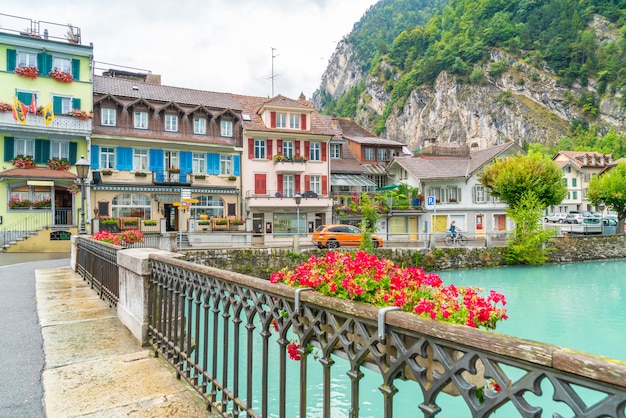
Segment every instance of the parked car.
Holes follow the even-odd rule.
[[[566,219],[567,215],[566,213],[552,213],[552,214],[545,216],[544,219],[545,222],[560,223],[564,223]]]
[[[329,224],[327,225],[320,225],[314,232],[311,239],[314,244],[319,248],[338,248],[342,246],[360,246],[362,241],[363,235],[362,231],[358,228],[352,225],[334,224]],[[372,234],[371,237],[375,248],[383,246],[383,241],[380,236]]]
[[[584,217],[585,218],[593,217],[591,213],[587,211],[583,211],[573,210],[574,211],[569,211],[565,220],[566,223],[582,223]]]

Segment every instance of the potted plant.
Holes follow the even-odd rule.
[[[116,232],[119,230],[118,225],[118,221],[115,219],[101,219],[100,222],[100,229],[103,231],[107,231]]]
[[[287,159],[284,155],[278,154],[273,157],[274,162],[278,162],[285,161]]]
[[[75,27],[70,23],[67,24],[68,29],[65,36],[69,43],[76,44],[78,44],[80,39],[79,30],[77,27]]]
[[[73,77],[71,73],[66,73],[61,71],[57,69],[53,69],[53,70],[49,72],[50,77],[60,82],[67,83],[72,83],[73,79]]]
[[[226,219],[216,219],[215,221],[215,225],[219,226],[223,226],[228,225],[228,220]]]
[[[0,102],[0,112],[8,112],[13,110],[11,109],[13,109],[11,104],[4,102]]]
[[[155,226],[157,225],[157,221],[155,220],[144,220],[143,222],[145,226]]]
[[[175,167],[172,167],[168,169],[168,172],[171,173],[180,173],[180,169]]]
[[[112,170],[110,169],[104,169],[100,170],[100,172],[102,175],[108,176],[112,175]]]
[[[83,110],[77,109],[73,109],[68,112],[68,116],[69,115],[81,120],[87,120],[93,116],[93,112],[87,112]]]
[[[32,202],[32,207],[35,208],[39,209],[44,208],[51,208],[51,200],[49,197],[48,199],[44,199],[37,201]]]
[[[137,177],[146,177],[147,174],[143,172],[139,171],[137,171],[133,174]]]
[[[202,220],[198,222],[198,224],[204,232],[205,231],[206,231],[211,223],[211,221],[207,220]]]
[[[68,160],[60,158],[55,158],[48,160],[47,165],[49,169],[53,170],[68,171],[70,168],[70,164]]]
[[[9,208],[14,209],[19,209],[30,208],[33,202],[27,199],[22,200],[17,196],[12,196],[9,201]]]
[[[73,183],[66,189],[70,194],[75,195],[81,191],[81,189],[80,185],[76,183]]]
[[[32,157],[31,156],[19,154],[13,159],[9,161],[11,163],[17,168],[29,169],[37,167]]]
[[[234,181],[238,178],[236,176],[232,175],[231,174],[228,178],[229,181]]]
[[[202,174],[198,174],[194,175],[194,178],[199,180],[203,180],[206,179],[206,175]]]
[[[28,66],[26,67],[17,67],[15,68],[14,73],[20,76],[26,78],[35,79],[39,76],[39,71],[36,67],[32,66]]]

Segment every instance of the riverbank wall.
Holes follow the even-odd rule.
[[[291,249],[281,248],[252,249],[235,248],[231,249],[215,249],[186,252],[184,259],[199,264],[268,279],[273,272],[285,267],[295,267],[305,261],[312,255],[322,256],[328,251],[316,249],[303,250],[299,253],[294,253]],[[474,247],[443,247],[432,250],[425,248],[381,248],[374,251],[377,256],[388,259],[401,266],[418,266],[427,271],[435,271],[482,268],[510,265],[507,261],[507,247],[486,248]],[[569,236],[554,238],[544,245],[548,248],[549,263],[563,263],[626,258],[626,236],[608,236],[580,237]]]

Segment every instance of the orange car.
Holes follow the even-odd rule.
[[[354,226],[350,225],[334,224],[322,225],[315,230],[312,236],[312,242],[319,248],[338,248],[342,246],[360,246],[363,238],[363,234],[361,230]],[[372,235],[371,238],[375,248],[383,246],[383,241],[381,237],[377,235]]]

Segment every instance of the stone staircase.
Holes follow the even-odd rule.
[[[51,223],[51,213],[46,211],[47,212],[36,213],[4,227],[0,228],[0,247],[3,252],[6,252],[10,247],[31,237],[36,235],[41,231],[50,227]]]

